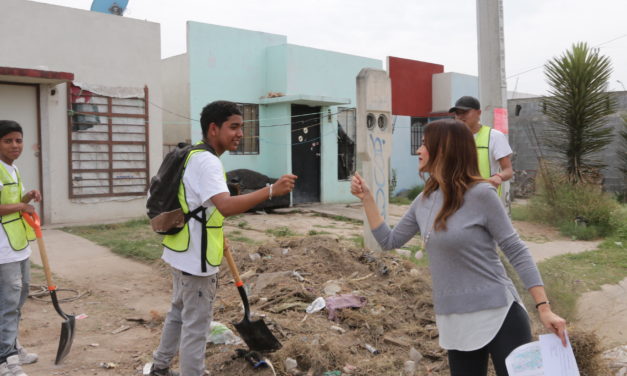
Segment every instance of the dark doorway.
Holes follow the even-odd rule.
[[[316,202],[320,202],[320,175],[321,171],[320,164],[320,130],[321,120],[320,107],[311,107],[303,105],[291,105],[292,157],[292,172],[299,177],[293,192],[293,204]]]

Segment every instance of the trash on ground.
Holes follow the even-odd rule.
[[[213,320],[210,324],[209,331],[207,338],[207,343],[220,344],[233,345],[237,345],[243,343],[240,337],[234,334],[228,327],[221,323]]]
[[[320,311],[324,308],[325,308],[326,303],[324,298],[322,297],[318,297],[306,308],[306,312],[309,314],[314,313]]]
[[[351,294],[342,294],[344,295],[334,296],[328,297],[326,301],[326,308],[328,312],[328,318],[331,320],[336,320],[337,316],[336,311],[340,309],[347,308],[358,308],[363,307],[368,300],[364,297]]]

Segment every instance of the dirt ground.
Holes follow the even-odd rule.
[[[376,254],[358,247],[353,239],[361,233],[362,225],[349,220],[360,208],[346,205],[338,211],[287,210],[281,214],[248,214],[230,220],[225,231],[230,238],[243,237],[242,241],[232,241],[236,261],[249,291],[253,313],[262,317],[284,347],[268,357],[278,375],[296,374],[325,375],[399,375],[409,357],[409,348],[414,347],[421,355],[417,375],[448,375],[445,353],[439,348],[430,295],[430,280],[428,271],[394,253]],[[47,302],[29,299],[24,309],[20,337],[24,346],[40,355],[39,363],[23,367],[30,376],[47,375],[81,376],[88,375],[141,375],[142,366],[151,359],[151,353],[157,346],[171,290],[169,272],[161,261],[148,265],[119,257],[78,237],[56,230],[46,230],[44,234],[58,286],[72,291],[60,291],[61,298],[82,294],[77,300],[60,303],[65,312],[88,316],[76,322],[76,333],[71,353],[61,365],[55,366],[54,361],[62,319]],[[236,349],[244,345],[209,344],[206,355],[207,367],[212,375],[273,375],[271,368],[255,369],[242,358],[234,358]],[[227,269],[222,268],[213,320],[229,325],[242,319],[241,301]],[[326,297],[334,292],[365,298],[365,307],[339,310],[336,320],[330,320],[326,309],[309,315],[304,310],[316,297]],[[532,225],[520,230],[522,236],[548,242],[558,239],[555,233]],[[277,238],[265,230],[280,231],[287,226],[294,237]],[[297,360],[298,370],[287,373],[283,363],[289,357]],[[43,283],[43,271],[33,268],[33,283]],[[391,212],[391,222],[395,223],[403,211],[402,207]],[[380,353],[375,355],[365,348],[367,343]]]

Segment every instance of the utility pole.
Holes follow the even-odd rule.
[[[482,113],[481,117],[482,123],[492,127],[502,132],[508,137],[507,92],[505,69],[504,34],[503,23],[503,5],[502,0],[476,0],[477,8],[478,63],[479,91],[479,97],[482,107]],[[502,199],[506,207],[509,208],[510,200],[509,180],[502,185]]]

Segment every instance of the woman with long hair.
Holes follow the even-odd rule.
[[[520,239],[496,193],[496,189],[480,177],[474,140],[467,126],[456,120],[449,119],[430,122],[425,129],[423,143],[418,150],[420,175],[428,174],[423,192],[414,200],[410,208],[392,231],[380,215],[372,194],[364,180],[356,173],[351,182],[351,193],[362,201],[373,235],[384,249],[394,249],[403,245],[419,232],[423,238],[424,249],[428,253],[433,285],[433,296],[440,346],[448,351],[448,358],[452,376],[487,376],[488,360],[490,355],[498,376],[508,375],[504,360],[514,348],[531,341],[531,330],[528,315],[512,281],[507,275],[496,249],[497,243],[515,269],[534,300],[541,324],[561,338],[562,342],[566,346],[565,320],[552,312],[539,272],[528,249]]]

